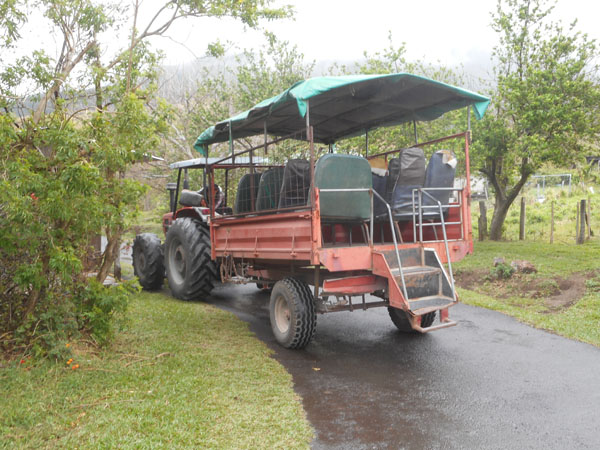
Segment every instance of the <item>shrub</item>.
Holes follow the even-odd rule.
[[[500,279],[507,279],[511,278],[514,272],[514,268],[508,264],[504,263],[499,263],[494,267],[490,270],[490,274],[493,278]]]

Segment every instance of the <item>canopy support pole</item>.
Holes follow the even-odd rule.
[[[184,172],[183,189],[188,189],[190,188],[189,183],[188,169],[186,168],[185,167]]]
[[[469,136],[469,144],[471,141],[471,105],[468,105],[467,108],[467,129]]]
[[[418,144],[418,135],[416,121],[417,120],[413,120],[413,128],[414,134],[415,144]]]
[[[264,156],[267,157],[268,151],[268,143],[267,128],[267,124],[265,120],[264,122]]]
[[[224,202],[223,206],[226,207],[228,204],[228,195],[229,181],[228,179],[229,169],[225,169],[225,185]]]
[[[231,156],[232,162],[233,165],[235,162],[235,158],[233,146],[232,128],[232,124],[230,120],[229,123],[229,148]]]
[[[369,156],[369,129],[365,130],[365,148],[366,146],[365,157],[368,158]]]
[[[309,140],[310,150],[310,166],[311,200],[311,204],[313,208],[315,204],[314,191],[314,170],[315,156],[314,147],[313,130],[310,124],[310,103],[308,100],[306,103],[306,118],[307,136]]]
[[[255,171],[253,161],[253,154],[254,150],[251,149],[249,152],[250,174],[251,172],[250,185],[250,191],[251,211],[255,211],[255,199],[253,193],[254,195],[255,189],[255,182],[254,175]]]

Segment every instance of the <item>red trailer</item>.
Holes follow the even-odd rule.
[[[201,134],[195,146],[204,156],[170,165],[178,171],[177,183],[171,183],[171,211],[162,218],[166,237],[164,246],[155,235],[141,234],[134,243],[134,269],[144,289],[161,287],[165,271],[173,296],[186,300],[199,299],[209,294],[215,282],[256,283],[259,288],[271,289],[270,320],[276,340],[286,348],[303,348],[314,336],[317,313],[387,307],[392,321],[402,331],[423,333],[455,325],[447,310],[458,302],[451,265],[473,251],[469,182],[456,184],[457,163],[461,160],[460,176],[468,181],[470,130],[427,142],[418,142],[416,122],[434,120],[450,110],[472,107],[477,118],[482,118],[490,99],[472,92],[415,75],[401,74],[312,78],[298,83],[276,97],[265,100],[249,110],[214,125]],[[410,123],[415,123],[415,143],[410,147],[369,155],[369,133],[379,128]],[[364,154],[351,156],[335,150],[340,140],[365,135]],[[298,153],[306,152],[308,158],[291,158],[279,164],[278,146],[291,140]],[[189,190],[189,170],[201,169],[203,188],[199,191]],[[208,157],[210,145],[229,142],[227,157]],[[457,139],[464,144],[464,153],[457,158],[453,151],[437,148]],[[242,140],[251,147],[237,152],[233,144]]]

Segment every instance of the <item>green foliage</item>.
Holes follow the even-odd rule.
[[[230,1],[216,0],[169,1],[161,5],[146,25],[137,22],[140,4],[133,11],[120,5],[91,0],[41,0],[35,4],[58,39],[60,52],[55,59],[41,49],[22,57],[0,61],[0,227],[0,350],[56,357],[61,354],[61,341],[84,331],[100,344],[106,343],[112,335],[116,317],[124,312],[132,285],[104,288],[102,284],[119,252],[121,237],[137,214],[137,205],[145,189],[139,182],[126,178],[128,170],[156,148],[167,131],[173,109],[157,96],[158,67],[162,56],[150,48],[147,37],[164,34],[176,20],[183,17],[232,17],[253,28],[261,21],[290,16],[290,7],[270,8],[271,0]],[[0,47],[8,52],[22,43],[18,27],[26,21],[27,2],[0,1]],[[119,27],[136,23],[117,52],[111,52],[103,36],[118,34]],[[101,258],[91,254],[90,241],[94,235],[105,235],[108,242]]]
[[[496,197],[496,206],[490,235],[492,239],[499,239],[508,208],[515,199],[529,177],[545,163],[553,162],[564,165],[573,162],[582,156],[600,131],[600,87],[597,81],[598,67],[594,61],[598,53],[595,41],[576,31],[574,23],[566,30],[558,23],[549,22],[548,16],[552,9],[545,0],[504,0],[499,2],[497,10],[493,17],[493,27],[499,33],[500,42],[493,52],[498,61],[496,68],[497,86],[493,96],[493,104],[487,116],[475,126],[473,149],[474,163],[489,180]]]
[[[515,271],[511,265],[504,263],[500,263],[490,269],[490,274],[493,278],[500,279],[507,279],[511,278]]]

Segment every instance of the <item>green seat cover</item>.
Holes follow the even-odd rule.
[[[279,202],[280,192],[282,184],[284,169],[283,167],[278,167],[267,170],[263,173],[260,179],[257,196],[256,209],[258,211],[277,209]]]
[[[358,156],[335,154],[327,154],[319,159],[315,168],[315,186],[320,189],[372,189],[372,177],[370,165],[366,159]],[[349,222],[366,220],[370,218],[371,202],[369,192],[321,192],[320,197],[320,211],[321,217],[324,221]]]

